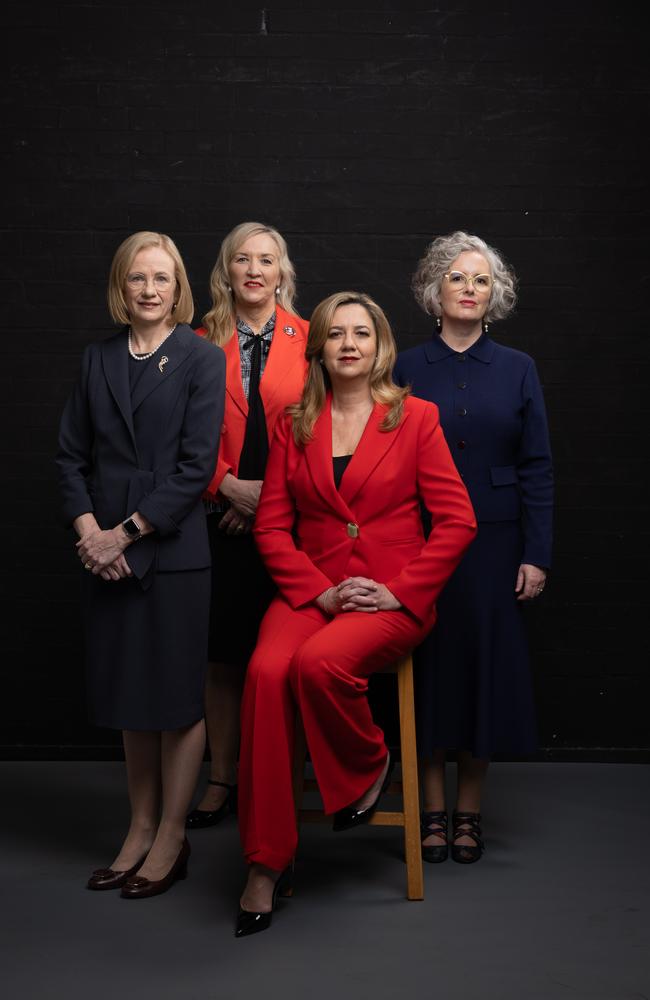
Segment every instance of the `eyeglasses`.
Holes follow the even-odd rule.
[[[147,280],[143,274],[131,274],[127,276],[126,281],[130,288],[135,289],[140,289],[146,286]],[[163,274],[154,275],[153,282],[154,287],[158,290],[164,290],[169,288],[172,282],[172,278]]]
[[[466,289],[471,283],[476,291],[488,291],[492,285],[492,280],[491,275],[487,274],[468,275],[464,272],[455,270],[450,272],[445,273],[444,276],[452,287],[460,289]]]

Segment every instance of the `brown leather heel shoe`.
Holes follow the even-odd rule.
[[[118,871],[108,868],[95,870],[90,877],[87,883],[87,888],[93,890],[109,890],[122,887],[129,878],[141,867],[147,855],[145,854],[133,867],[125,871]]]
[[[190,843],[185,839],[178,855],[167,875],[158,880],[152,880],[136,875],[125,882],[121,890],[121,897],[127,899],[146,898],[164,893],[178,880],[186,878],[187,874],[187,865],[190,854]]]

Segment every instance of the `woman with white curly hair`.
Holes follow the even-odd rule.
[[[505,318],[516,304],[515,276],[500,254],[479,237],[460,231],[434,239],[418,265],[412,284],[417,302],[436,322],[433,338],[399,355],[393,378],[399,384],[411,386],[413,394],[438,404],[442,428],[473,504],[478,524],[478,534],[438,600],[438,623],[418,652],[417,691],[418,726],[423,782],[422,847],[424,860],[437,863],[447,859],[450,846],[453,860],[468,864],[480,859],[483,849],[480,809],[482,791],[490,757],[495,753],[523,755],[536,749],[536,728],[527,643],[521,612],[523,604],[542,595],[551,558],[553,480],[548,432],[541,387],[533,360],[524,353],[496,344],[488,335],[488,323]],[[448,842],[445,790],[446,750],[457,750],[458,784],[452,831]]]

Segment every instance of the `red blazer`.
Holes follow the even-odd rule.
[[[309,325],[307,321],[286,312],[277,305],[276,310],[276,323],[271,345],[260,383],[260,393],[264,407],[269,441],[271,441],[276,422],[287,406],[301,398],[307,367],[305,350]],[[216,469],[207,490],[208,495],[216,496],[224,476],[229,472],[236,476],[245,434],[248,406],[242,383],[238,337],[235,332],[223,347],[226,357],[226,389],[224,418]],[[205,328],[200,328],[196,331],[200,336],[205,336]]]
[[[312,440],[305,446],[295,445],[289,417],[278,420],[254,527],[255,538],[262,557],[285,599],[294,609],[307,604],[331,586],[352,575],[364,575],[384,584],[420,622],[435,621],[435,601],[476,532],[474,512],[444,438],[435,404],[407,396],[402,422],[394,431],[384,432],[379,429],[387,407],[376,404],[338,490],[333,481],[331,407],[330,398],[315,426]],[[433,526],[428,541],[424,538],[420,513],[421,500],[432,514]]]

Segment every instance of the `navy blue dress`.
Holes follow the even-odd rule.
[[[465,352],[454,352],[436,334],[431,341],[399,354],[393,377],[399,385],[411,385],[414,396],[433,401],[439,406],[441,423],[454,460],[473,502],[478,524],[478,534],[438,600],[438,622],[416,654],[416,705],[419,751],[427,757],[436,748],[465,749],[484,759],[496,753],[526,754],[536,749],[536,725],[527,641],[520,602],[514,591],[519,564],[528,563],[548,569],[551,561],[553,483],[549,439],[542,392],[534,362],[526,354],[497,344],[484,335]]]

